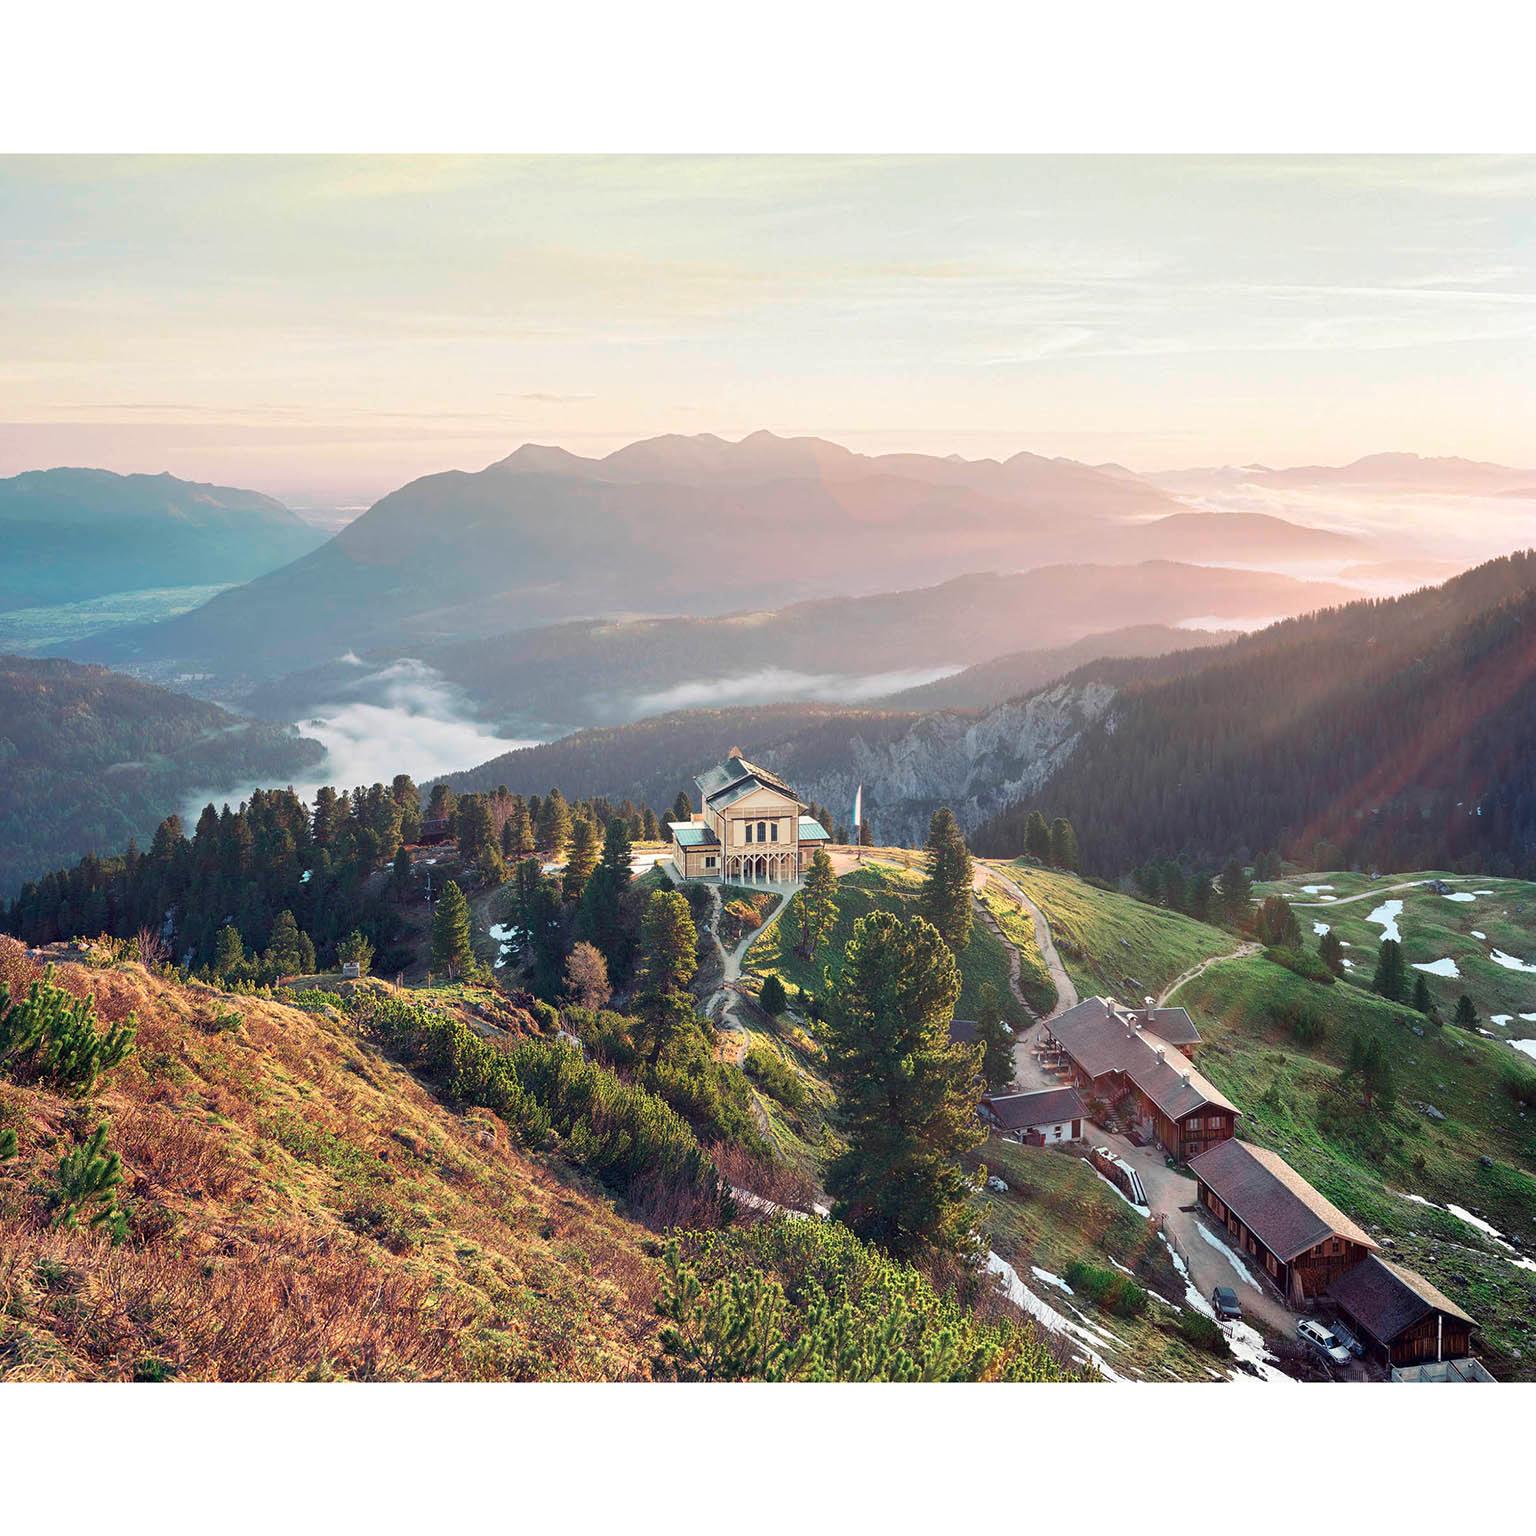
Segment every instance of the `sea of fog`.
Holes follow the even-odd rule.
[[[291,786],[308,802],[323,784],[345,789],[391,780],[397,773],[407,772],[422,786],[447,773],[468,769],[506,752],[538,744],[538,740],[503,737],[475,718],[466,697],[432,668],[414,659],[401,659],[360,682],[359,689],[367,697],[351,697],[317,708],[311,716],[295,723],[302,734],[320,742],[327,752],[323,761]],[[207,802],[236,804],[257,787],[275,787],[268,781],[202,791],[188,797],[182,811],[184,820],[193,821]]]

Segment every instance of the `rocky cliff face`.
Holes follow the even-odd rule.
[[[855,787],[862,782],[867,817],[879,842],[921,842],[933,809],[947,804],[967,832],[1004,806],[1037,792],[1076,748],[1084,732],[1107,715],[1116,696],[1114,687],[1097,682],[1077,685],[1060,684],[976,716],[937,713],[923,717],[901,735],[889,740],[870,740],[856,732],[850,739],[845,771],[803,761],[793,739],[768,756],[768,765],[785,775],[805,799],[828,805],[842,819],[849,815]]]

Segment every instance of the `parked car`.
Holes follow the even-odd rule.
[[[1355,1335],[1340,1323],[1335,1323],[1332,1330],[1340,1343],[1344,1346],[1349,1353],[1356,1358],[1364,1358],[1365,1352],[1364,1346]]]
[[[1298,1339],[1334,1364],[1347,1365],[1351,1358],[1349,1350],[1343,1345],[1335,1334],[1321,1324],[1309,1319],[1303,1319],[1298,1322],[1296,1331]]]
[[[1240,1301],[1234,1289],[1224,1286],[1219,1286],[1213,1289],[1210,1299],[1213,1308],[1219,1321],[1237,1321],[1242,1319],[1243,1315]]]

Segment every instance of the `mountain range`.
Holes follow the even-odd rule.
[[[0,565],[0,611],[73,602],[130,589],[241,583],[302,557],[322,542],[324,536],[280,503],[257,492],[184,481],[168,475],[121,475],[98,469],[61,468],[28,472],[0,481],[0,535],[6,554]]]
[[[646,614],[719,615],[823,596],[890,591],[979,571],[1022,570],[1091,557],[1101,564],[1190,557],[1229,564],[1366,558],[1371,548],[1357,539],[1259,514],[1193,512],[1156,485],[1068,461],[1021,454],[1001,462],[905,454],[868,457],[817,439],[756,433],[734,444],[709,435],[652,439],[595,460],[531,444],[477,473],[451,472],[424,477],[384,497],[322,547],[181,617],[100,637],[75,651],[82,659],[209,674],[235,691],[353,653],[398,656],[562,621]]]

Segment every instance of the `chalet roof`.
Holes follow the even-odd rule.
[[[695,781],[706,804],[714,802],[718,796],[750,779],[756,781],[755,787],[766,787],[774,789],[794,799],[794,792],[779,777],[738,755],[732,755],[724,762],[696,777]]]
[[[1289,1262],[1329,1236],[1339,1236],[1373,1250],[1378,1246],[1365,1232],[1273,1152],[1232,1138],[1221,1142],[1190,1160],[1189,1167],[1281,1262]]]
[[[1203,1040],[1187,1010],[1181,1006],[1153,1008],[1141,1011],[1144,1017],[1150,1016],[1150,1022],[1143,1027],[1170,1044],[1180,1047],[1200,1044]]]
[[[1049,1030],[1080,1069],[1093,1079],[1114,1071],[1126,1075],[1169,1119],[1176,1120],[1208,1106],[1241,1113],[1173,1044],[1141,1026],[1138,1016],[1117,1008],[1110,999],[1095,997],[1086,999],[1049,1022]],[[1187,1016],[1181,1008],[1161,1011]]]
[[[801,815],[798,819],[798,837],[801,842],[822,841],[830,841],[830,835],[815,818]]]
[[[1424,1317],[1437,1311],[1475,1327],[1475,1320],[1428,1281],[1416,1273],[1372,1253],[1334,1280],[1328,1291],[1334,1301],[1379,1344],[1385,1347]]]
[[[985,1096],[982,1101],[994,1122],[1003,1130],[1022,1130],[1085,1118],[1085,1110],[1077,1091],[1069,1086],[1002,1096]]]
[[[678,847],[718,846],[718,838],[711,828],[701,823],[686,822],[680,823],[674,822],[668,824],[674,841]]]

